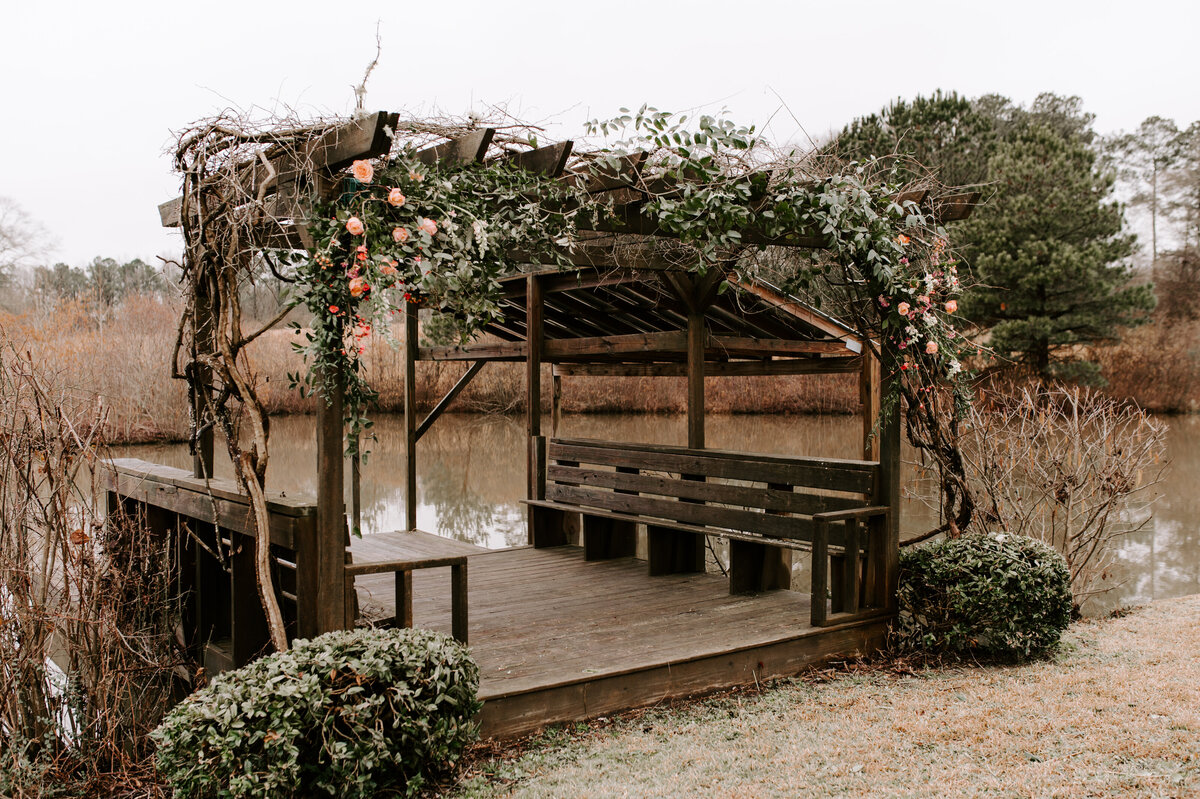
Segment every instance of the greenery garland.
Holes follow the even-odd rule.
[[[371,424],[364,411],[375,395],[360,370],[364,339],[375,329],[387,333],[392,317],[410,304],[453,314],[463,340],[500,316],[500,277],[517,269],[511,253],[522,252],[521,262],[567,265],[567,253],[575,238],[574,217],[590,206],[586,193],[509,164],[461,163],[430,168],[407,151],[377,170],[367,161],[355,161],[345,190],[336,201],[316,208],[310,230],[314,238],[313,251],[297,263],[298,280],[292,303],[304,305],[312,314],[311,330],[292,325],[305,339],[296,345],[311,367],[305,375],[291,374],[292,381],[328,397],[331,376],[342,375],[349,455],[359,454],[361,436]]]
[[[593,154],[593,169],[616,169],[622,156],[647,151],[639,186],[647,195],[640,212],[695,252],[687,266],[701,274],[718,263],[753,272],[755,250],[742,240],[747,230],[758,233],[757,241],[822,236],[828,252],[795,266],[789,282],[803,288],[835,271],[859,300],[853,310],[861,332],[868,337],[885,337],[898,354],[898,376],[885,403],[893,407],[903,391],[913,407],[948,379],[955,385],[956,406],[967,401],[962,364],[972,345],[951,324],[961,290],[954,260],[947,258],[947,236],[912,202],[897,202],[900,186],[873,177],[877,164],[854,165],[849,173],[814,180],[792,160],[770,163],[754,130],[720,118],[702,116],[693,130],[687,118],[645,107],[610,120],[587,123],[592,134],[631,132],[631,136]],[[362,340],[374,329],[387,330],[389,320],[409,302],[453,314],[463,340],[499,316],[500,277],[518,268],[510,253],[523,252],[521,260],[568,266],[567,252],[575,244],[575,214],[602,212],[594,200],[574,184],[548,179],[504,162],[424,165],[409,150],[377,169],[367,161],[355,162],[346,190],[334,202],[318,208],[310,228],[316,244],[298,264],[298,289],[293,300],[313,313],[312,326],[298,346],[313,369],[292,379],[327,395],[329,375],[343,375],[349,455],[358,454],[361,435],[371,425],[364,412],[374,394],[361,372]]]

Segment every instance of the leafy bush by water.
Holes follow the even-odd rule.
[[[902,550],[900,560],[899,615],[894,629],[900,649],[933,654],[968,655],[1009,660],[1028,658],[1052,652],[1071,619],[1072,601],[1069,572],[1062,556],[1047,545],[1024,536],[985,533],[964,535]]]
[[[413,796],[431,771],[453,762],[478,731],[472,719],[481,705],[477,702],[478,669],[465,647],[446,636],[421,629],[336,631],[308,641],[297,641],[291,650],[267,656],[243,668],[223,674],[175,708],[153,735],[159,747],[159,769],[179,796],[265,797],[334,796],[345,799],[372,797],[385,791]]]

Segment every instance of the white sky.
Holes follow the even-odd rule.
[[[530,121],[552,120],[560,137],[581,134],[584,121],[646,102],[665,110],[729,108],[735,121],[769,126],[773,139],[803,139],[796,120],[815,137],[901,97],[943,89],[973,96],[993,91],[1026,103],[1042,91],[1081,95],[1101,132],[1129,129],[1154,113],[1187,124],[1200,118],[1200,61],[1196,49],[1200,4],[1192,0],[989,2],[792,0],[552,2],[415,2],[411,0],[262,3],[246,0],[72,2],[0,0],[0,194],[13,198],[52,234],[45,260],[84,264],[97,254],[125,259],[178,251],[177,235],[160,229],[156,205],[179,193],[166,151],[173,130],[229,106],[270,108],[276,101],[312,113],[346,113],[354,107],[352,90],[373,55],[376,23],[380,25],[384,54],[367,88],[369,110],[441,110],[455,114],[497,102]]]

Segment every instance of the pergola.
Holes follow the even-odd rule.
[[[880,400],[896,367],[887,343],[864,341],[861,333],[766,281],[736,277],[732,262],[700,273],[681,263],[669,236],[641,211],[647,190],[639,175],[643,154],[625,158],[619,169],[598,173],[571,161],[571,141],[513,154],[492,155],[493,130],[479,129],[424,150],[418,156],[427,163],[507,158],[530,170],[582,186],[613,209],[603,220],[580,219],[581,241],[569,254],[572,270],[529,266],[502,279],[502,315],[462,346],[419,346],[417,305],[408,304],[404,324],[407,531],[416,531],[418,441],[490,360],[525,363],[530,553],[582,546],[584,561],[621,562],[647,550],[650,575],[703,574],[705,537],[729,539],[729,591],[736,595],[790,588],[794,552],[812,553],[811,629],[755,646],[787,647],[783,670],[842,651],[863,651],[878,642],[895,605],[900,499],[900,420],[898,403],[883,413]],[[353,625],[363,581],[395,579],[393,622],[412,623],[414,584],[420,609],[424,590],[414,570],[462,561],[453,589],[465,637],[468,558],[473,575],[500,559],[412,532],[387,534],[348,548],[342,398],[336,394],[318,403],[316,501],[271,498],[273,547],[292,634],[308,636]],[[863,402],[862,457],[847,461],[720,451],[705,448],[705,378],[811,374],[856,373]],[[543,378],[550,375],[552,416],[557,420],[562,379],[608,376],[674,377],[687,379],[687,446],[673,448],[610,442],[560,440],[546,433],[542,410]],[[244,178],[272,207],[261,232],[261,246],[306,246],[306,198],[332,194],[350,161],[387,154],[396,114],[367,115],[311,143],[303,170],[247,164]],[[247,534],[244,504],[226,485],[213,503],[211,432],[200,444],[193,476],[145,464],[119,463],[110,487],[119,496],[152,508],[172,531],[200,521],[216,526],[219,535]],[[193,640],[202,645],[223,634],[232,637],[227,664],[243,663],[265,643],[247,568],[235,563],[230,580],[213,590],[214,570],[194,551],[193,575],[183,585],[197,594]],[[490,730],[510,734],[550,721],[651,701],[625,685],[604,683],[612,698],[537,716],[515,710],[535,688],[495,689]],[[468,365],[459,382],[424,416],[416,408],[417,361],[463,361]],[[917,191],[904,196],[944,222],[967,217],[978,197],[974,193],[935,197]],[[749,246],[820,248],[827,242],[819,235],[771,239],[746,229],[741,238]],[[746,672],[712,665],[683,694],[746,680]],[[228,590],[229,625],[213,617],[205,592]],[[179,199],[159,207],[164,226],[183,223],[184,204]],[[647,670],[681,657],[675,651],[647,656]],[[315,186],[301,184],[315,163],[325,178]],[[691,656],[697,664],[729,655],[725,650]],[[471,606],[485,605],[488,598],[472,582]],[[566,690],[562,679],[546,677],[545,690]],[[471,643],[482,652],[490,645],[473,629]],[[498,553],[516,574],[518,554]]]

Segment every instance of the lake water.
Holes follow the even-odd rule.
[[[425,434],[418,447],[418,525],[422,529],[492,548],[525,544],[524,473],[525,442],[523,418],[446,414]],[[1154,487],[1153,519],[1143,531],[1124,537],[1110,580],[1117,587],[1089,603],[1090,614],[1154,599],[1200,593],[1200,417],[1169,418],[1168,457],[1172,460],[1164,482]],[[753,452],[857,458],[862,424],[857,416],[738,416],[709,416],[705,427],[709,447]],[[402,529],[404,522],[403,420],[398,416],[376,416],[376,440],[362,473],[363,533]],[[272,419],[269,490],[316,495],[315,417],[293,416]],[[568,415],[562,419],[559,436],[678,445],[686,445],[686,420],[680,415]],[[937,513],[914,497],[916,467],[906,466],[908,479],[901,515],[902,537],[925,531],[937,524]],[[122,447],[118,454],[190,469],[186,445]],[[218,475],[231,476],[218,446]]]

